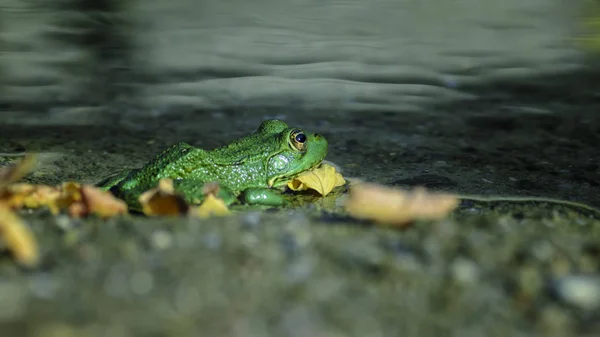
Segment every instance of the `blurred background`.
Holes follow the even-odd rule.
[[[238,0],[172,0],[68,0],[54,1],[32,0],[4,0],[0,6],[0,100],[3,122],[39,122],[60,124],[113,122],[118,118],[175,114],[184,110],[274,108],[284,110],[294,106],[295,111],[328,110],[333,113],[434,112],[430,105],[478,97],[469,89],[504,81],[519,82],[551,76],[579,71],[585,67],[587,54],[595,48],[594,36],[599,30],[593,19],[598,6],[596,1],[538,0],[523,1],[439,0],[375,0],[368,2],[349,0],[324,1],[316,0],[259,0],[250,2]]]

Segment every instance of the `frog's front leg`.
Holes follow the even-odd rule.
[[[248,188],[241,194],[240,198],[244,203],[252,205],[279,206],[283,206],[286,202],[283,196],[275,190],[267,188]]]

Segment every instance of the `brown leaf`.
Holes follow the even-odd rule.
[[[441,219],[458,206],[459,201],[456,195],[437,193],[429,193],[423,188],[417,188],[412,191],[408,191],[371,184],[361,183],[350,188],[350,196],[345,206],[349,214],[356,218],[372,220],[381,224],[388,224],[394,226],[405,226],[416,220],[432,220]]]
[[[125,202],[114,197],[111,193],[90,185],[83,185],[80,190],[81,196],[81,203],[87,208],[87,212],[98,216],[102,218],[106,218],[127,213],[128,208]],[[75,208],[74,212],[77,212]]]
[[[159,183],[157,188],[149,190],[140,195],[138,200],[142,208],[143,213],[148,216],[165,215],[170,215],[174,216],[188,213],[189,207],[183,198],[174,192],[173,183],[171,179],[162,179]]]

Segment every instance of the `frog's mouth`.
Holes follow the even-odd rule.
[[[313,165],[307,169],[301,171],[294,174],[286,175],[281,176],[272,178],[267,182],[269,188],[278,187],[285,185],[289,181],[300,175],[305,172],[310,171],[314,169],[322,164],[322,160],[317,162]]]

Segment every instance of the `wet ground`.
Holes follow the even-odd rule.
[[[600,221],[565,206],[544,204],[466,203],[445,221],[419,223],[404,231],[385,229],[344,217],[334,200],[325,200],[327,212],[317,205],[296,209],[250,212],[229,218],[205,220],[133,217],[108,220],[74,220],[42,210],[22,213],[39,238],[44,258],[43,267],[30,271],[17,268],[6,254],[0,262],[0,315],[2,336],[270,336],[446,336],[450,335],[495,336],[595,336],[600,330]],[[190,111],[110,125],[72,126],[0,124],[1,152],[42,151],[41,162],[28,181],[54,184],[63,181],[95,182],[110,172],[140,165],[169,144],[182,140],[210,149],[253,131],[263,119],[275,117],[327,136],[331,146],[327,159],[339,165],[345,176],[396,186],[424,185],[433,189],[489,196],[500,195],[542,196],[600,205],[599,140],[600,120],[597,114],[597,77],[589,75],[546,79],[547,85],[500,85],[471,92],[481,99],[434,107],[431,114],[345,114],[333,111],[272,111],[266,110]],[[579,91],[565,91],[578,83]]]

